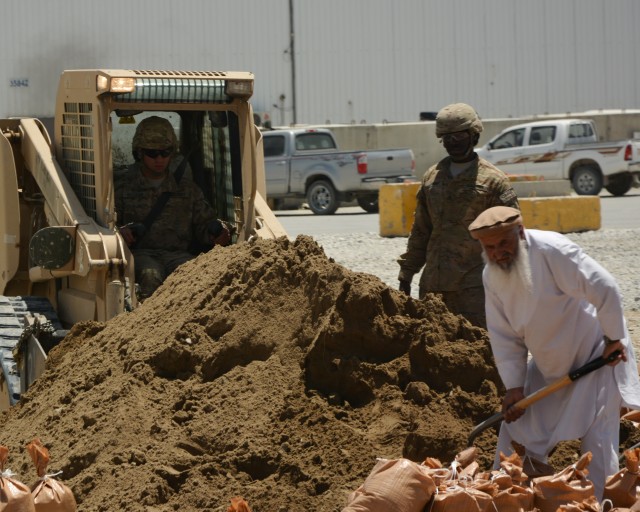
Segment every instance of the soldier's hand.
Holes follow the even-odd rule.
[[[399,282],[399,290],[405,293],[406,295],[410,296],[411,294],[411,281],[401,280]]]
[[[210,235],[210,240],[213,245],[228,246],[231,240],[231,236],[230,232],[225,225],[217,236]]]
[[[123,226],[119,228],[119,231],[124,240],[127,245],[127,246],[131,247],[135,242],[135,238],[133,233],[131,229],[127,226]]]

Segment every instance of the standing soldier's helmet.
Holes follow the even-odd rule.
[[[483,129],[483,125],[476,111],[470,106],[464,103],[454,103],[446,106],[439,111],[436,117],[436,136],[440,137],[445,134],[470,130],[478,135]]]
[[[177,148],[177,138],[174,130],[171,124],[167,119],[157,116],[152,116],[142,120],[137,127],[132,142],[132,149],[134,158],[138,159],[138,149],[166,149],[170,148],[174,150]]]

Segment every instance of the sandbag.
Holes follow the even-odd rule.
[[[518,454],[522,459],[522,466],[523,470],[531,480],[537,477],[554,475],[555,471],[553,467],[545,462],[539,460],[526,454],[526,447],[512,440],[512,446],[516,454]]]
[[[452,481],[447,485],[442,485],[438,487],[431,503],[428,508],[428,512],[478,512],[493,511],[493,496],[486,491],[492,492],[497,492],[497,486],[488,489],[489,484],[486,483],[482,484],[483,489],[477,488],[473,486],[464,486],[458,481]]]
[[[558,506],[557,512],[602,512],[602,508],[595,496],[592,496],[581,502],[573,502]]]
[[[0,512],[34,512],[36,511],[32,495],[29,488],[24,484],[13,478],[14,474],[10,470],[5,468],[8,457],[8,447],[0,445]]]
[[[379,459],[364,483],[350,495],[347,505],[341,512],[422,512],[425,506],[431,499],[435,490],[435,485],[432,478],[427,474],[427,468],[407,459],[402,458],[390,460]]]
[[[603,495],[603,500],[610,499],[614,507],[630,507],[638,501],[638,486],[640,486],[640,448],[634,448],[624,452],[625,462],[625,467],[613,475],[606,479]]]
[[[39,439],[35,439],[26,446],[36,469],[38,480],[32,484],[30,490],[35,507],[35,512],[76,512],[77,506],[74,495],[69,487],[54,478],[54,475],[50,475],[46,473],[47,468],[50,459],[48,449],[43,445]]]
[[[230,499],[231,503],[226,512],[252,512],[247,502],[241,497],[234,497]]]
[[[493,498],[493,505],[495,506],[495,510],[502,512],[523,512],[533,510],[534,504],[534,492],[532,488],[513,484],[511,487],[500,490]]]
[[[594,486],[592,482],[586,478],[588,471],[587,467],[592,459],[592,452],[585,452],[576,463],[553,475],[534,478],[532,482],[535,496],[534,505],[542,512],[556,512],[561,505],[565,505],[574,501],[580,503],[594,496]]]

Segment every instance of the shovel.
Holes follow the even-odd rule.
[[[621,352],[617,349],[606,358],[600,357],[596,358],[561,378],[527,396],[514,404],[513,406],[524,409],[543,398],[564,387],[583,376],[588,374],[615,360],[620,356]],[[468,439],[468,446],[470,447],[478,435],[485,430],[501,422],[505,415],[501,412],[492,416],[475,427],[471,432]]]

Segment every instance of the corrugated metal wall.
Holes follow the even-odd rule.
[[[216,0],[116,0],[101,2],[94,0],[23,0],[5,4],[0,22],[0,116],[29,115],[52,117],[58,77],[62,70],[87,67],[161,69],[249,70],[256,74],[255,111],[271,113],[274,124],[290,124],[293,120],[292,72],[295,68],[295,120],[299,123],[365,123],[418,121],[419,111],[435,111],[449,102],[464,101],[473,105],[484,118],[603,109],[640,108],[640,29],[640,2],[633,0],[329,0],[318,2],[293,0],[295,67],[290,49],[289,0],[245,0],[238,2]]]

